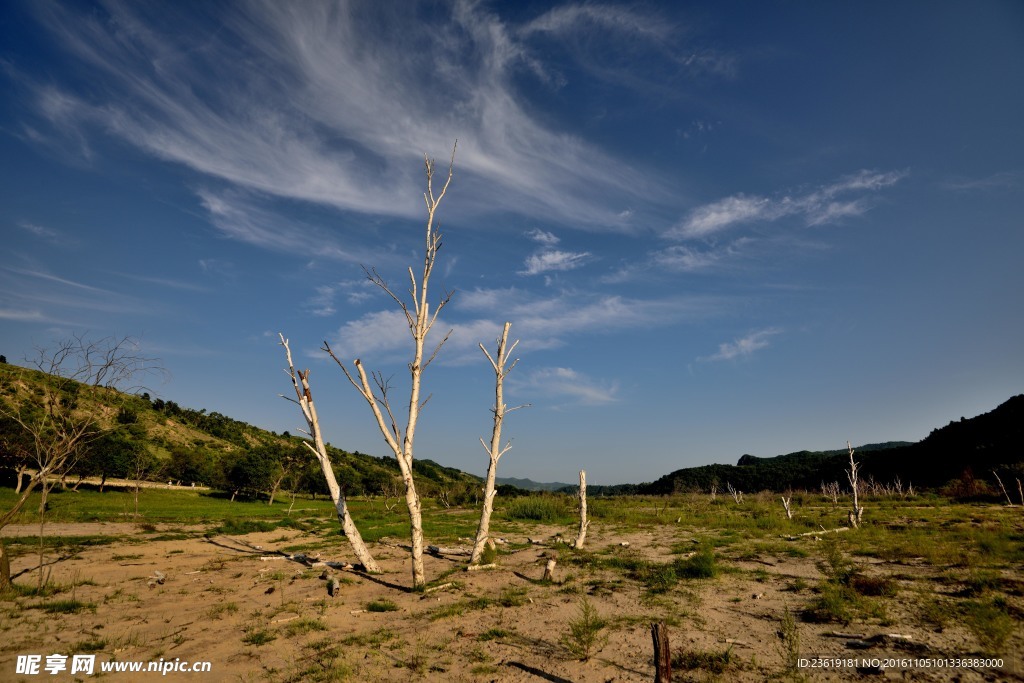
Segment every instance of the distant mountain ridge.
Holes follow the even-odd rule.
[[[964,418],[932,431],[928,437],[917,443],[891,442],[864,445],[855,449],[855,458],[860,464],[861,476],[886,484],[899,479],[903,485],[913,484],[918,487],[939,487],[962,477],[990,478],[993,470],[1006,470],[1024,473],[1024,450],[1020,447],[1024,436],[1024,393],[1011,398],[990,412],[969,419]],[[849,457],[845,449],[829,451],[803,451],[767,458],[743,455],[735,465],[714,464],[677,470],[651,483],[637,486],[635,493],[654,495],[686,491],[708,491],[713,484],[722,489],[728,484],[741,491],[816,489],[823,483],[837,481],[844,486]]]
[[[125,444],[146,450],[161,467],[153,476],[203,482],[225,490],[231,488],[224,476],[232,464],[250,451],[267,447],[298,448],[298,439],[286,432],[279,435],[214,412],[184,408],[171,401],[123,394],[113,409],[109,391],[82,385],[74,398],[84,406],[104,403],[101,422],[124,422],[111,448],[123,451]],[[1024,394],[1014,396],[988,413],[939,427],[918,443],[897,441],[861,445],[855,451],[863,476],[887,483],[898,477],[904,484],[935,488],[966,475],[992,479],[991,470],[1006,471],[1024,480]],[[728,482],[741,491],[817,489],[822,482],[845,482],[846,449],[823,451],[801,451],[772,457],[740,456],[736,465],[714,464],[676,470],[650,483],[587,487],[593,495],[658,495],[687,491],[707,491],[715,483],[721,491]],[[327,445],[339,479],[351,493],[375,495],[398,486],[399,471],[395,459],[347,451]],[[426,496],[442,491],[469,500],[478,489],[481,478],[427,459],[417,459],[413,465]],[[50,377],[38,371],[0,362],[0,403],[13,405],[36,391]],[[498,477],[497,484],[523,491],[575,492],[578,485],[564,482],[537,482],[528,478]],[[0,469],[13,469],[15,461],[5,447],[5,437],[16,436],[17,430],[9,420],[0,420]],[[319,490],[323,479],[310,459],[301,489]],[[111,464],[113,457],[99,457],[103,466]],[[117,472],[102,470],[110,476],[119,476]]]
[[[558,491],[564,489],[570,488],[575,485],[558,482],[537,482],[527,478],[501,477],[496,477],[496,484],[502,485],[512,486],[525,491]]]

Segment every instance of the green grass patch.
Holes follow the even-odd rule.
[[[75,599],[64,599],[38,604],[35,607],[47,613],[56,614],[76,614],[87,611],[96,612],[96,604],[85,602]]]
[[[702,670],[719,676],[738,662],[738,658],[733,654],[730,647],[722,651],[681,649],[672,653],[672,665],[674,669],[691,670]]]
[[[390,600],[384,599],[368,602],[365,609],[369,612],[391,612],[400,610],[397,604]]]
[[[503,514],[508,519],[548,523],[567,522],[570,518],[570,508],[567,496],[529,496],[511,499],[503,508]]]

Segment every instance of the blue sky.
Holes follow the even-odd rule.
[[[502,460],[498,475],[569,481],[584,467],[593,483],[647,482],[679,467],[891,439],[916,440],[950,420],[986,411],[1024,389],[1024,87],[1024,5],[1018,2],[504,3],[265,2],[226,3],[8,2],[0,4],[0,352],[17,363],[36,345],[74,333],[139,335],[144,351],[162,358],[172,378],[154,391],[185,406],[218,411],[277,431],[298,430],[302,416],[278,395],[290,391],[276,334],[283,331],[311,379],[328,440],[344,448],[383,455],[386,451],[364,402],[317,349],[324,338],[342,355],[393,376],[400,392],[411,345],[392,300],[367,282],[360,266],[374,266],[400,291],[406,267],[422,260],[424,152],[444,166],[458,138],[454,180],[439,213],[445,237],[433,286],[457,290],[438,325],[454,332],[424,381],[433,395],[418,432],[417,455],[482,475],[488,461],[477,439],[488,435],[494,376],[477,343],[490,347],[508,319],[522,360],[509,379],[509,404],[531,403],[505,423],[514,447]]]

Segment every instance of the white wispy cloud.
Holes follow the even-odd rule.
[[[167,278],[115,271],[106,271],[112,274],[121,277],[138,282],[142,282],[178,290],[204,292],[209,290],[209,288],[194,282],[171,278]]]
[[[636,87],[651,84],[651,77],[645,78],[637,70],[624,68],[623,61],[643,59],[653,71],[660,60],[672,66],[661,75],[671,78],[675,71],[732,78],[737,70],[737,57],[709,48],[689,45],[684,31],[662,14],[641,10],[637,7],[612,4],[576,3],[556,7],[520,27],[516,35],[535,38],[542,35],[559,41],[559,45],[574,55],[577,66],[603,79]],[[561,82],[545,71],[550,81]]]
[[[153,305],[122,291],[103,288],[61,277],[40,269],[0,267],[0,292],[9,311],[31,312],[31,317],[55,321],[66,321],[72,317],[81,316],[83,312],[126,314],[155,314],[156,310]]]
[[[50,243],[56,245],[70,245],[76,242],[64,233],[60,231],[29,221],[18,221],[17,226],[33,235]]]
[[[542,251],[527,257],[524,263],[524,268],[518,274],[527,275],[535,275],[555,271],[566,271],[575,269],[585,264],[591,256],[590,252],[575,252],[551,249]]]
[[[519,348],[522,353],[560,347],[579,335],[611,333],[624,330],[653,329],[678,323],[683,320],[707,317],[721,308],[721,301],[710,297],[684,297],[655,300],[568,291],[546,297],[515,289],[478,289],[459,293],[435,324],[428,346],[438,343],[448,331],[452,331],[439,362],[463,363],[479,357],[478,342],[488,344],[499,335],[505,320],[513,321],[513,336],[521,341]],[[410,346],[408,326],[403,313],[397,309],[369,313],[343,324],[331,340],[331,345],[342,351],[345,358],[374,357],[390,362],[402,359]]]
[[[1007,190],[1020,189],[1024,188],[1024,171],[1004,171],[977,178],[956,177],[940,183],[943,188],[961,192]]]
[[[510,387],[517,395],[533,397],[538,396],[558,401],[567,400],[571,403],[583,405],[605,405],[616,401],[620,383],[614,380],[597,380],[571,368],[563,367],[545,367],[527,372],[518,377],[509,377]]]
[[[788,216],[802,217],[807,225],[820,225],[835,221],[842,217],[861,215],[871,207],[866,196],[852,197],[844,196],[854,193],[866,194],[879,191],[900,181],[906,172],[882,172],[863,170],[815,190],[800,194],[777,197],[750,196],[739,194],[693,209],[687,217],[668,232],[665,237],[687,239],[707,237],[739,224],[775,221]]]
[[[351,263],[361,263],[367,261],[379,262],[386,257],[386,251],[378,246],[372,249],[343,244],[340,238],[319,226],[292,218],[270,208],[258,198],[245,192],[235,191],[216,192],[208,189],[197,190],[203,207],[208,213],[210,222],[226,237],[271,250]]]
[[[337,311],[336,303],[339,297],[343,297],[350,304],[362,304],[372,299],[379,291],[376,286],[366,278],[358,280],[349,280],[316,286],[313,295],[304,303],[304,308],[315,316],[324,317],[334,315]]]
[[[459,2],[425,15],[389,4],[253,2],[218,6],[203,15],[211,30],[181,9],[124,3],[105,5],[105,12],[81,13],[66,5],[32,5],[43,23],[89,72],[90,89],[84,94],[71,83],[38,85],[36,104],[41,117],[66,135],[111,134],[155,156],[241,187],[273,196],[317,202],[347,210],[398,216],[417,216],[423,176],[414,171],[420,149],[443,156],[458,137],[457,182],[464,190],[463,210],[511,210],[603,229],[623,229],[622,207],[667,199],[672,194],[658,175],[628,168],[638,182],[621,183],[624,163],[568,132],[553,128],[523,108],[516,74],[538,62],[519,29],[477,3]],[[208,192],[202,199],[228,235],[274,248],[283,245],[265,232],[229,221]],[[607,10],[581,8],[574,15],[608,25]],[[551,16],[525,33],[568,25],[570,17]],[[631,11],[617,8],[613,25],[627,26]],[[643,30],[639,18],[630,31]]]
[[[753,353],[770,345],[770,338],[783,332],[778,328],[769,328],[756,331],[734,341],[721,343],[717,352],[711,356],[703,357],[698,360],[706,361],[722,361],[750,357]]]
[[[552,246],[556,245],[560,242],[560,238],[550,232],[538,228],[534,228],[526,233],[526,236],[530,239],[546,246]]]
[[[22,322],[44,321],[45,317],[40,310],[0,309],[0,319],[11,320]]]

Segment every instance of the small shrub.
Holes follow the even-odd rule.
[[[323,622],[318,619],[302,618],[288,623],[285,629],[287,637],[293,637],[299,635],[303,635],[315,631],[325,631],[329,629]]]
[[[243,643],[256,646],[260,646],[269,643],[276,639],[276,636],[268,630],[264,629],[256,629],[254,628],[247,631],[242,640]]]
[[[221,603],[213,606],[207,611],[208,616],[214,619],[220,619],[226,614],[234,614],[238,612],[239,608],[237,603],[231,602]]]
[[[485,642],[506,637],[510,635],[510,632],[504,629],[498,628],[492,628],[480,634],[477,638],[480,642]]]
[[[64,614],[77,614],[86,611],[96,611],[96,604],[83,602],[75,599],[64,599],[41,604],[39,608],[45,612],[49,613]]]
[[[786,605],[778,632],[779,642],[777,646],[784,663],[784,672],[787,676],[796,677],[799,672],[800,637],[797,623],[788,607]]]
[[[683,560],[676,560],[674,563],[676,573],[682,578],[695,579],[699,579],[714,578],[719,573],[719,568],[714,554],[709,548],[705,548],[690,558]]]
[[[699,669],[717,675],[724,673],[727,668],[736,661],[730,647],[721,652],[690,650],[677,650],[672,657],[672,668],[690,670]]]
[[[850,587],[858,594],[864,596],[879,596],[892,597],[896,595],[898,591],[898,587],[895,581],[887,577],[878,577],[855,574],[850,577]]]
[[[550,497],[531,496],[511,500],[505,508],[505,514],[509,519],[520,520],[527,520],[541,522],[553,522],[568,515],[568,507],[562,498]]]
[[[489,543],[486,544],[482,553],[481,554],[479,563],[484,565],[493,563],[497,560],[498,552],[496,546]]]
[[[367,612],[389,612],[398,611],[398,606],[392,601],[385,599],[372,601],[366,605]]]
[[[212,532],[228,535],[243,535],[258,532],[269,532],[276,529],[277,525],[273,523],[259,520],[250,520],[228,519]]]
[[[504,589],[498,599],[498,604],[504,607],[517,607],[526,603],[527,599],[527,589],[520,587],[509,587]]]
[[[814,599],[802,613],[802,618],[806,621],[813,623],[833,623],[848,624],[853,620],[853,610],[856,604],[856,595],[849,587],[832,583],[826,583],[821,586],[819,596]]]
[[[588,599],[584,598],[580,601],[578,617],[569,621],[569,633],[563,636],[562,643],[566,650],[573,658],[586,661],[606,644],[608,638],[601,636],[601,631],[607,626],[607,622],[600,616]]]
[[[1014,628],[1014,621],[1007,610],[1007,606],[1003,598],[998,597],[990,601],[981,602],[975,601],[969,601],[962,605],[962,611],[966,625],[975,637],[979,645],[987,654],[994,655],[1002,654],[1006,641],[1013,632]]]

